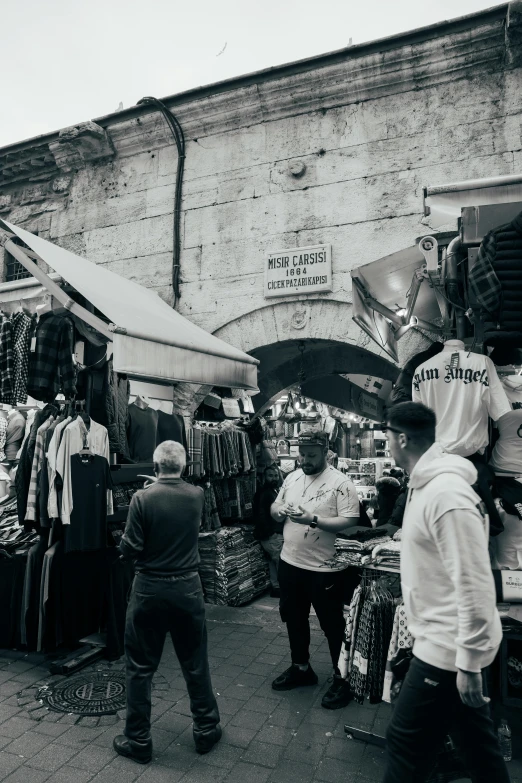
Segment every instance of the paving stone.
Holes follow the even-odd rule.
[[[286,747],[292,739],[293,735],[292,731],[283,727],[271,725],[268,722],[258,733],[256,737],[256,741],[277,745],[282,747]]]
[[[279,746],[265,743],[254,740],[250,744],[245,752],[241,756],[242,761],[271,768],[276,768],[283,753],[283,748]]]
[[[171,734],[171,739],[173,740],[183,732],[192,722],[192,718],[170,710],[154,723],[154,729],[158,728]]]
[[[92,773],[68,766],[65,766],[47,778],[46,783],[87,783],[92,780]],[[24,783],[22,779],[20,783]]]
[[[312,765],[294,760],[286,759],[281,762],[271,775],[270,780],[276,783],[283,781],[286,783],[308,783],[313,780],[314,772],[314,768]],[[350,780],[350,778],[345,777],[340,780]]]
[[[30,731],[20,736],[5,747],[5,750],[10,753],[18,755],[26,759],[30,758],[39,752],[49,744],[49,739],[42,734],[38,734],[34,731]]]
[[[246,748],[254,738],[257,732],[253,730],[241,727],[227,725],[226,729],[224,729],[223,736],[227,744],[239,747]]]
[[[255,661],[247,666],[244,673],[259,675],[263,677],[272,676],[274,670],[272,665],[264,663],[259,663],[257,659]]]
[[[93,740],[93,744],[103,747],[112,747],[112,743],[115,736],[122,734],[124,729],[124,725],[120,720],[118,723],[105,729],[102,734],[101,734]]]
[[[345,779],[349,771],[349,768],[346,762],[337,759],[325,758],[319,762],[315,772],[315,779],[323,781],[327,783],[338,783],[339,780]],[[350,771],[354,773],[359,771],[357,766],[357,768]]]
[[[58,737],[70,729],[70,725],[53,722],[49,722],[47,721],[34,722],[31,730],[48,737]]]
[[[248,702],[248,710],[256,711],[268,714],[277,707],[278,704],[282,701],[282,697],[274,695],[270,697],[253,696]],[[277,692],[272,691],[272,695]]]
[[[251,698],[257,693],[257,689],[254,687],[244,686],[239,683],[233,683],[229,686],[222,692],[222,696],[230,698],[239,699],[243,701],[247,701]]]
[[[267,717],[261,713],[242,708],[230,721],[230,725],[239,726],[250,729],[259,730],[267,722]]]
[[[335,727],[342,721],[344,727],[344,718],[342,709],[340,710],[328,710],[319,706],[318,708],[312,708],[306,716],[305,723],[309,723],[313,725],[323,726],[328,728]]]
[[[241,762],[240,761],[232,770],[225,779],[225,783],[244,783],[248,780],[248,783],[265,783],[269,778],[271,771],[269,768],[261,767],[257,765]]]
[[[31,730],[35,728],[35,723],[27,717],[20,717],[18,714],[0,724],[0,735],[14,739]]]
[[[11,705],[7,705],[1,702],[0,707],[0,733],[1,731],[1,725],[14,716],[20,713],[21,711],[20,707],[15,707]]]
[[[250,674],[243,672],[232,684],[232,686],[236,685],[240,685],[246,687],[259,688],[262,684],[266,682],[266,677],[260,675]]]
[[[236,678],[243,673],[243,666],[228,663],[224,663],[217,667],[216,674],[222,675],[229,676]]]
[[[324,756],[347,762],[357,762],[362,759],[366,745],[367,744],[356,740],[349,740],[346,736],[343,738],[332,738],[326,747]]]
[[[109,766],[104,769],[91,778],[91,783],[133,783],[143,772],[143,765],[140,765],[134,762],[129,761],[132,767],[118,770]]]
[[[368,745],[365,749],[362,759],[359,766],[359,772],[363,775],[370,777],[374,776],[380,780],[384,774],[386,763],[386,753],[384,749]]]
[[[2,780],[8,775],[13,772],[19,767],[23,764],[24,760],[17,755],[1,751],[0,754],[0,779]]]
[[[182,778],[185,773],[181,771],[178,771],[162,766],[155,765],[147,767],[144,773],[139,778],[140,783],[176,783]]]
[[[309,743],[313,744],[317,742],[318,743],[326,746],[328,739],[327,734],[331,733],[330,729],[321,726],[317,726],[312,724],[303,722],[296,731],[296,736],[299,742],[303,744]]]
[[[217,767],[211,767],[201,763],[199,755],[194,765],[181,779],[182,783],[219,783],[229,774],[229,770]]]
[[[103,728],[93,728],[77,725],[69,727],[69,729],[58,737],[56,741],[61,744],[80,749],[84,747],[95,740],[99,735],[103,733]]]
[[[77,754],[78,749],[69,746],[61,745],[55,742],[49,744],[41,751],[29,760],[29,766],[54,772],[67,763],[71,758]]]
[[[174,742],[163,752],[158,755],[158,763],[171,769],[182,772],[186,772],[193,766],[197,759],[197,755],[194,748]]]
[[[202,755],[198,760],[201,763],[226,769],[231,769],[240,759],[244,752],[242,748],[232,746],[225,744],[223,740],[215,746],[210,753]]]
[[[8,681],[0,684],[0,700],[20,693],[21,690],[17,682]]]
[[[220,714],[231,715],[235,715],[237,712],[245,707],[245,703],[243,700],[232,698],[228,696],[220,695],[218,702],[218,706]]]
[[[325,753],[325,743],[311,743],[313,742],[304,743],[298,742],[295,737],[284,750],[284,758],[291,759],[296,761],[305,763],[312,768],[316,766],[323,757]]]
[[[92,744],[83,749],[68,762],[70,766],[78,769],[89,770],[92,776],[101,770],[114,759],[114,749],[100,747]]]
[[[34,663],[28,662],[22,659],[17,660],[13,661],[7,666],[6,670],[15,673],[23,673],[31,670],[35,670],[35,666]],[[38,673],[40,677],[42,676],[40,671],[34,673]]]
[[[21,766],[6,778],[3,779],[4,783],[44,783],[49,777],[49,772],[42,770],[32,769],[25,766]]]
[[[306,713],[303,711],[297,711],[286,707],[283,703],[276,708],[268,717],[267,722],[272,725],[281,727],[292,730],[293,729],[297,729],[303,721]]]

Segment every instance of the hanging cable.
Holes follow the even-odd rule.
[[[177,147],[178,157],[176,175],[174,210],[173,223],[173,254],[172,275],[173,297],[173,308],[176,309],[180,294],[180,273],[181,239],[180,225],[181,221],[182,188],[185,158],[185,139],[181,125],[175,116],[164,103],[153,97],[145,97],[138,101],[138,105],[144,104],[154,106],[162,113],[172,132]]]

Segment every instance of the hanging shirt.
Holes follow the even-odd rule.
[[[49,480],[48,513],[49,519],[59,519],[58,496],[56,485],[56,479],[57,475],[56,470],[58,452],[63,432],[67,426],[71,423],[72,418],[68,416],[62,423],[58,424],[54,431],[53,436],[49,445],[47,456]]]
[[[70,516],[73,509],[73,497],[71,481],[71,457],[83,449],[85,443],[90,453],[104,457],[108,462],[110,455],[107,429],[91,419],[89,430],[82,419],[79,417],[66,427],[63,433],[56,461],[56,472],[62,478],[63,487],[60,517],[63,525],[70,525]],[[112,491],[108,490],[107,507],[109,515],[113,513]]]
[[[37,431],[36,439],[30,479],[25,521],[38,521],[38,515],[37,511],[38,503],[38,481],[40,470],[42,467],[44,455],[44,446],[45,434],[47,430],[51,425],[53,418],[52,416],[40,426]]]
[[[4,318],[0,325],[0,403],[13,404],[13,386],[14,382],[13,369],[12,334],[12,325],[10,320]]]
[[[489,357],[460,350],[445,350],[417,367],[413,379],[413,401],[423,403],[435,412],[437,419],[436,439],[447,452],[465,457],[477,453],[483,453],[489,442],[488,423],[488,415],[495,421],[510,411],[511,407],[492,361]],[[452,355],[459,356],[455,367],[451,367]]]
[[[131,459],[135,462],[153,462],[153,455],[157,441],[158,419],[158,412],[150,407],[143,409],[132,402],[128,409],[129,416],[127,426],[127,435]]]
[[[511,411],[500,418],[497,423],[499,433],[499,437],[496,443],[489,463],[497,475],[502,475],[504,474],[522,476],[522,409],[516,409]]]
[[[517,409],[522,408],[522,379],[518,376],[509,376],[502,379],[502,384],[513,409]]]
[[[183,417],[178,414],[167,414],[160,410],[158,414],[157,435],[156,446],[167,440],[170,440],[181,443],[187,451],[187,440],[185,426]]]
[[[107,504],[108,492],[113,487],[109,465],[106,459],[100,456],[75,454],[70,458],[71,482],[71,487],[73,499],[73,508],[70,515],[70,524],[66,530],[65,541],[65,552],[97,550],[107,548]]]
[[[24,312],[18,312],[13,315],[11,320],[12,326],[12,346],[13,368],[13,404],[19,403],[24,404],[27,402],[27,389],[29,370],[29,359],[30,343],[32,335],[36,326],[36,316],[31,317]]]
[[[351,517],[359,520],[359,501],[355,486],[344,474],[331,466],[327,466],[322,473],[309,476],[300,469],[287,476],[276,499],[277,503],[292,503],[296,508],[300,506],[315,515],[328,518],[347,517],[347,528]],[[345,564],[335,564],[331,562],[335,556],[335,542],[338,532],[331,532],[293,522],[287,517],[283,528],[284,542],[280,558],[289,564],[306,570],[331,572],[345,569]]]
[[[47,312],[40,317],[36,331],[36,342],[35,351],[30,354],[28,393],[37,400],[52,401],[61,390],[67,398],[74,398],[76,394],[76,369],[73,357],[74,351],[74,328],[71,320],[64,316],[56,315],[52,312]]]
[[[8,421],[1,416],[0,417],[0,460],[5,460],[6,456],[4,452],[6,444],[7,436],[8,425]]]
[[[15,460],[24,438],[26,425],[26,421],[23,415],[18,410],[7,419],[7,425],[5,437],[5,455],[7,460]],[[2,426],[0,422],[0,452],[2,451],[1,438],[1,432]]]

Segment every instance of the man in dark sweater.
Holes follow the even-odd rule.
[[[120,544],[123,559],[135,560],[136,574],[127,611],[125,642],[127,685],[127,714],[125,734],[115,737],[114,748],[119,754],[145,764],[152,760],[152,744],[150,727],[152,678],[160,662],[166,635],[170,634],[187,685],[194,725],[193,733],[197,752],[206,754],[221,737],[220,716],[212,688],[208,662],[204,599],[198,569],[198,537],[204,500],[203,490],[187,483],[180,478],[186,463],[186,453],[182,445],[173,441],[166,441],[156,448],[153,459],[157,481],[148,488],[136,493],[132,499],[125,531]]]

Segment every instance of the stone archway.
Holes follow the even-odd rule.
[[[377,345],[353,322],[351,304],[328,299],[309,299],[302,301],[276,302],[243,315],[217,329],[213,334],[260,360],[259,381],[260,394],[253,398],[256,411],[262,411],[279,392],[297,382],[301,361],[297,346],[300,341],[306,345],[306,372],[308,380],[338,374],[365,374],[392,381],[397,378],[398,368]],[[176,407],[179,412],[190,414],[195,410],[210,389],[181,383],[175,390]]]

